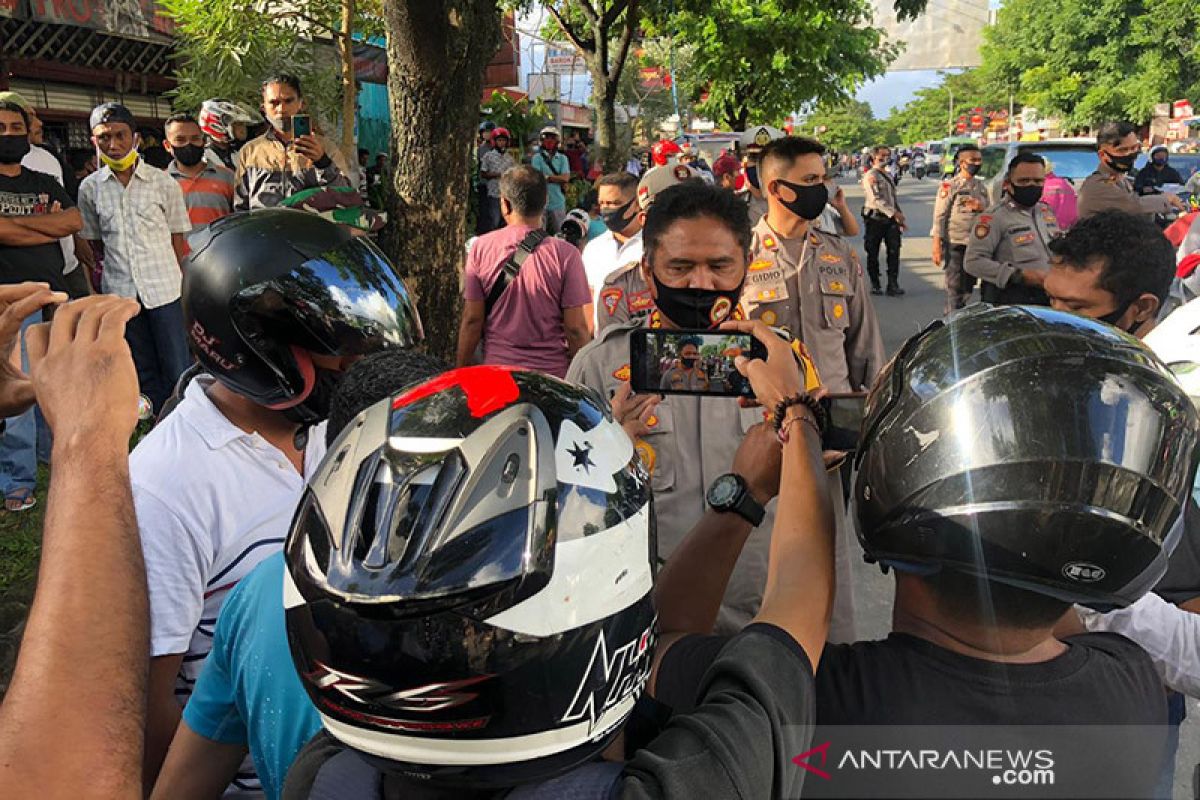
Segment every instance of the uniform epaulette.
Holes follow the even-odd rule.
[[[603,281],[606,285],[614,281],[631,270],[640,266],[640,261],[632,261],[619,267],[607,275]]]
[[[644,319],[631,319],[623,322],[611,324],[605,327],[600,333],[595,342],[602,342],[618,333],[642,327],[645,325]]]

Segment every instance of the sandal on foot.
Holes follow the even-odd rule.
[[[30,509],[35,506],[37,501],[33,490],[28,488],[20,488],[6,495],[4,505],[6,511],[11,512],[22,512]]]

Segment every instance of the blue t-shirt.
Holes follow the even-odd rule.
[[[183,713],[184,722],[198,735],[220,743],[248,745],[265,795],[273,800],[280,796],[284,780],[295,756],[321,727],[320,717],[301,684],[289,653],[282,596],[284,561],[283,553],[275,553],[256,567],[230,592],[222,607],[214,631],[212,648]]]
[[[589,242],[607,231],[608,229],[602,218],[590,219],[587,240]]]
[[[557,151],[551,158],[546,150],[539,149],[531,159],[532,166],[547,176],[561,176],[570,174],[570,167],[568,159],[561,151]],[[561,184],[548,183],[547,211],[566,210],[566,201]]]

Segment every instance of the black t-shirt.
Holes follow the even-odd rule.
[[[74,207],[74,202],[54,178],[46,174],[23,168],[17,177],[0,176],[0,216],[15,217],[49,214],[54,201],[60,203],[63,210]],[[55,241],[47,244],[20,247],[0,244],[0,284],[11,284],[26,281],[46,281],[56,290],[65,290],[63,271],[65,265],[60,243]]]
[[[1167,572],[1153,590],[1169,603],[1179,604],[1200,596],[1200,507],[1190,496],[1184,507],[1182,523],[1183,529],[1180,540],[1169,558]]]
[[[622,800],[798,797],[805,773],[789,762],[810,745],[813,719],[813,673],[804,651],[787,633],[771,625],[755,624],[722,641],[709,655],[706,668],[696,677],[694,709],[687,715],[676,714],[656,737],[633,755],[619,774],[594,762],[584,767],[586,786],[580,786],[570,775],[538,785],[480,796],[410,784],[400,786],[391,775],[385,781],[362,761],[348,761],[343,747],[322,731],[299,753],[288,775],[282,797],[286,800],[472,800],[511,798],[526,800],[603,797]]]
[[[1046,750],[1062,796],[1151,796],[1164,751],[1166,714],[1164,690],[1148,656],[1134,643],[1116,634],[1094,633],[1067,638],[1068,649],[1058,657],[1039,664],[1003,664],[962,656],[913,636],[893,633],[886,640],[825,647],[816,678],[817,745],[830,742],[829,750],[808,762],[822,768],[829,778],[806,780],[805,797],[920,796],[988,796],[991,774],[960,773],[945,766],[946,750]],[[679,713],[693,708],[702,672],[722,646],[722,637],[691,636],[677,642],[663,660],[657,679],[656,698]],[[893,771],[868,769],[857,755],[847,762],[846,754],[908,749],[941,753],[941,768]],[[1012,785],[993,790],[1011,797]]]

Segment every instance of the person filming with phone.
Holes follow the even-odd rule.
[[[710,380],[700,361],[700,340],[694,336],[680,340],[679,356],[670,370],[664,373],[660,383],[660,388],[667,390],[707,391],[710,387]]]
[[[262,84],[262,110],[271,127],[265,133],[248,143],[240,150],[234,211],[246,211],[277,206],[289,196],[306,189],[317,188],[353,187],[349,179],[350,169],[344,155],[332,140],[313,131],[312,118],[306,112],[300,81],[292,75],[278,74],[267,78]]]
[[[730,392],[677,394],[659,384],[659,359],[664,353],[648,347],[633,349],[650,333],[665,340],[683,331],[680,365],[701,351],[694,343],[719,332],[722,322],[742,318],[737,305],[746,281],[752,232],[746,204],[730,191],[695,180],[686,180],[658,191],[647,211],[643,230],[644,246],[640,271],[655,304],[649,316],[611,325],[574,357],[566,377],[569,382],[581,383],[610,398],[614,416],[629,433],[650,475],[654,492],[659,555],[669,562],[676,547],[710,507],[720,513],[709,515],[728,542],[743,541],[716,619],[715,630],[733,632],[747,625],[760,610],[776,508],[771,467],[778,455],[778,444],[771,435],[755,436],[755,444],[738,450],[748,431],[760,431],[765,418],[761,408],[744,408]],[[653,383],[635,393],[632,384],[648,373],[655,376]],[[845,609],[835,610],[833,625],[845,624]],[[712,381],[712,388],[723,388],[724,381]]]

